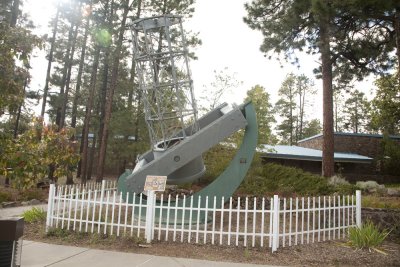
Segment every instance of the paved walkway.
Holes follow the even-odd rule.
[[[251,267],[268,266],[266,265],[261,265],[237,263],[225,262],[218,262],[203,260],[157,256],[145,254],[140,254],[117,252],[77,247],[56,245],[30,241],[24,241],[22,251],[22,267],[42,267],[46,266],[59,267],[65,266],[84,267],[92,266],[101,267],[120,267],[127,266],[131,267],[135,266],[146,267],[154,266],[171,267],[201,267],[205,266],[210,267]]]
[[[0,208],[0,218],[14,217],[22,215],[24,211],[32,209],[34,207],[44,209],[42,210],[47,211],[47,204],[40,204],[38,205],[26,206],[22,206],[10,208]]]
[[[146,267],[154,266],[171,267],[201,267],[205,266],[216,267],[252,267],[267,266],[274,267],[269,265],[263,265],[223,262],[218,262],[203,260],[170,257],[156,256],[145,254],[139,254],[100,250],[87,248],[50,244],[26,240],[23,241],[21,266],[26,267],[43,267],[47,266],[58,267],[66,266],[83,267],[88,267],[92,266],[101,267],[120,267],[127,266],[131,267],[135,266]],[[18,207],[14,208],[0,209],[0,218],[13,217],[21,215],[24,211],[32,208],[34,206],[27,206],[23,207]],[[47,209],[47,205],[38,205],[34,207]]]

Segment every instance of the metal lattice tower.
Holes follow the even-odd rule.
[[[207,172],[201,155],[207,151],[227,137],[241,129],[246,129],[243,141],[237,153],[225,171],[207,187],[202,189],[198,194],[205,196],[215,196],[223,194],[228,199],[244,178],[249,167],[254,153],[257,141],[257,127],[254,107],[249,103],[239,106],[230,106],[224,103],[198,118],[195,98],[193,92],[193,84],[189,68],[187,45],[182,25],[182,17],[173,15],[164,15],[136,20],[132,25],[134,53],[136,68],[143,100],[146,120],[152,145],[151,149],[138,157],[134,170],[129,170],[118,179],[118,191],[123,192],[132,192],[139,193],[143,192],[146,179],[149,175],[158,175],[167,176],[167,184],[178,184],[191,182],[203,176]]]
[[[145,117],[148,128],[153,151],[163,152],[199,130],[197,119],[197,110],[196,103],[193,91],[193,84],[189,67],[188,54],[187,46],[185,36],[182,25],[182,17],[171,15],[160,16],[140,19],[135,21],[133,25],[134,49],[134,54],[141,92],[144,103]]]

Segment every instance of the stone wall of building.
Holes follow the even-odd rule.
[[[353,153],[374,158],[381,154],[381,144],[382,138],[362,136],[353,136],[339,135],[335,135],[334,143],[335,151],[336,152]]]
[[[323,146],[323,137],[322,135],[311,139],[308,139],[304,141],[300,142],[297,144],[298,146],[307,148],[314,149],[322,150]]]

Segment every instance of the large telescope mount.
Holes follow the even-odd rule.
[[[119,191],[123,192],[142,193],[147,175],[167,176],[167,184],[179,184],[193,181],[203,176],[206,169],[201,154],[241,129],[245,129],[243,140],[233,160],[224,172],[212,183],[195,195],[213,196],[224,196],[227,201],[243,180],[251,163],[257,142],[257,126],[254,108],[251,103],[233,107],[223,104],[199,118],[193,90],[193,83],[189,67],[189,54],[182,24],[182,17],[173,15],[165,15],[136,20],[133,24],[133,48],[140,88],[144,105],[145,116],[151,143],[151,149],[139,157],[134,170],[125,172],[119,179],[118,186]]]

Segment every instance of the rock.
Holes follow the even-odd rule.
[[[22,207],[23,206],[27,206],[30,205],[30,202],[28,201],[25,201],[21,202]]]
[[[3,202],[2,205],[3,209],[4,208],[16,207],[17,205],[17,203],[15,202]]]
[[[387,191],[387,195],[389,196],[396,197],[400,196],[400,190],[392,188],[388,188]]]
[[[41,201],[40,201],[36,199],[33,199],[29,201],[30,205],[36,205],[41,204]]]

